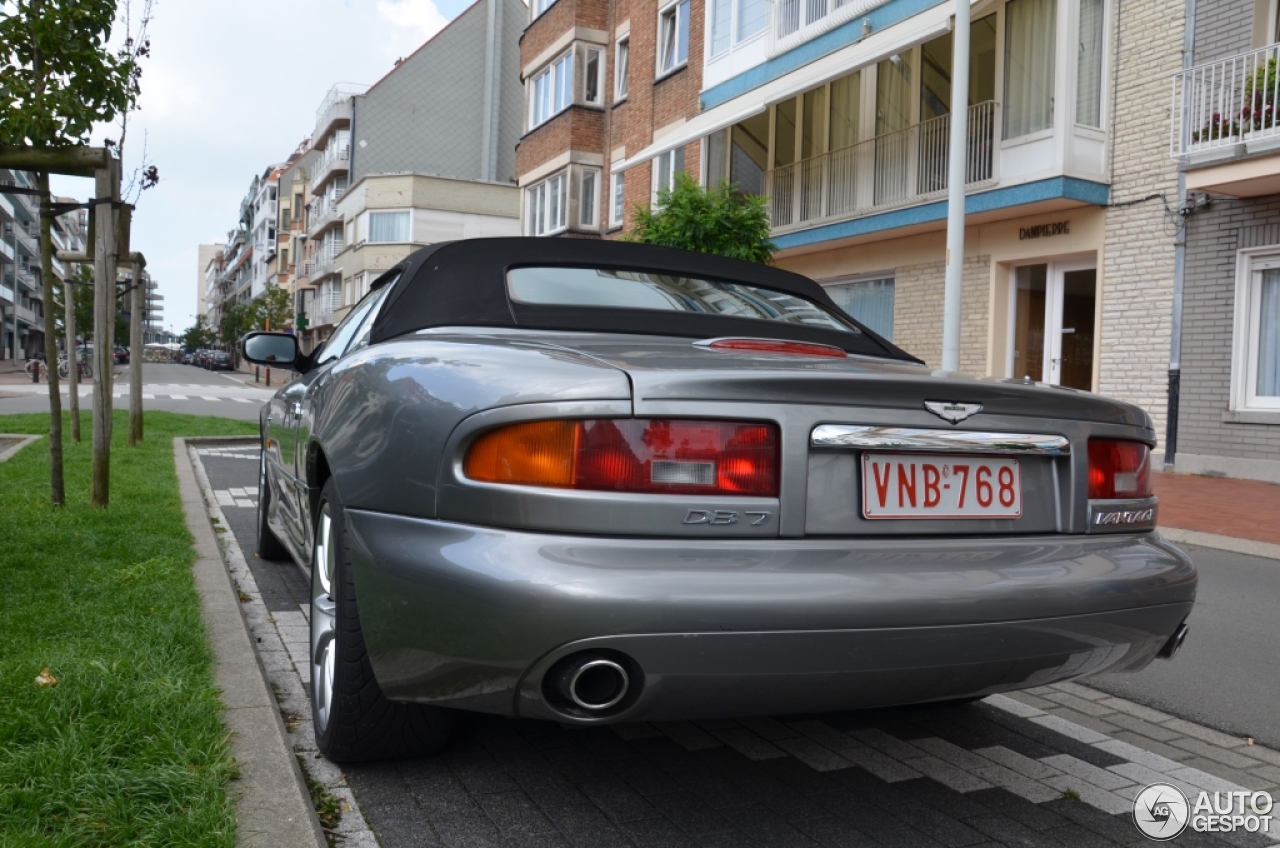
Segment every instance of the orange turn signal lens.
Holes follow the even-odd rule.
[[[478,481],[542,486],[567,487],[573,484],[579,427],[572,421],[540,421],[509,425],[483,434],[472,444],[466,456],[464,467],[467,477]]]

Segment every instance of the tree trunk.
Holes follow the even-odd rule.
[[[146,300],[146,288],[143,281],[143,263],[135,258],[132,264],[133,287],[130,326],[130,387],[129,410],[129,436],[128,443],[130,447],[140,444],[143,438],[142,383],[142,314]]]
[[[43,295],[43,316],[47,378],[50,406],[51,501],[54,506],[61,507],[65,505],[62,432],[62,419],[57,367],[58,355],[54,310],[52,220],[43,214],[51,202],[48,171],[39,171],[37,175],[37,187],[40,192],[40,234],[41,276]],[[15,306],[17,301],[17,289],[15,285]]]
[[[64,300],[64,328],[69,365],[68,386],[68,402],[72,442],[78,445],[81,441],[80,415],[78,394],[79,388],[79,365],[78,348],[76,342],[75,311],[74,307],[75,287],[71,279],[71,266],[67,266],[67,279],[63,280]]]
[[[94,358],[96,381],[93,397],[93,427],[91,505],[106,508],[109,504],[110,453],[112,400],[112,333],[115,315],[116,242],[115,229],[115,211],[110,202],[98,202],[91,211],[95,217]],[[96,174],[95,193],[97,198],[115,200],[119,176],[118,164],[113,159]]]

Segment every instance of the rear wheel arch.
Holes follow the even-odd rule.
[[[310,512],[313,520],[319,507],[321,491],[332,475],[329,463],[323,450],[317,442],[312,442],[308,450],[306,464],[306,480],[308,488]]]

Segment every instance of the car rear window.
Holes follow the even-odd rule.
[[[862,332],[818,303],[798,295],[750,284],[660,273],[606,268],[540,267],[519,267],[507,271],[508,294],[513,302],[543,306],[567,306],[677,312],[762,320],[856,334]]]

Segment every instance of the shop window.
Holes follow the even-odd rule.
[[[838,306],[869,329],[891,341],[893,337],[895,293],[895,278],[890,275],[876,275],[822,284],[827,293]]]
[[[1233,368],[1232,409],[1280,412],[1280,248],[1271,248],[1271,253],[1240,252],[1237,277],[1235,328],[1233,339]]]
[[[690,0],[681,0],[662,10],[659,15],[659,46],[657,75],[661,76],[677,69],[687,63],[689,42],[689,18]]]

